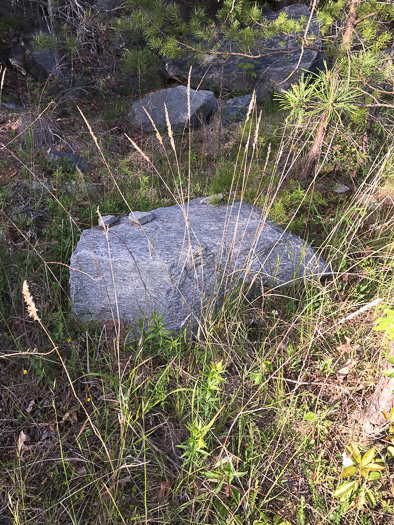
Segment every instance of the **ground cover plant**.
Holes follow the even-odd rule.
[[[283,97],[264,104],[252,100],[246,121],[224,128],[218,115],[200,129],[130,137],[125,123],[117,118],[128,99],[113,87],[116,102],[110,108],[104,99],[85,100],[73,105],[67,118],[58,118],[51,96],[43,85],[22,83],[14,70],[6,70],[1,97],[10,97],[16,85],[25,101],[40,100],[30,111],[28,125],[19,127],[17,114],[4,113],[1,119],[0,261],[0,523],[119,524],[143,523],[178,524],[390,524],[394,510],[393,417],[391,406],[382,416],[382,433],[366,436],[361,421],[380,377],[392,377],[393,253],[393,139],[390,95],[369,123],[366,150],[358,155],[367,128],[336,105],[332,124],[326,128],[314,171],[305,176],[302,169],[316,140],[310,118],[322,117],[321,92],[308,92],[330,82],[329,69],[324,69],[316,85],[303,80]],[[273,220],[312,243],[333,267],[333,277],[287,288],[265,288],[251,296],[243,293],[227,303],[196,338],[168,332],[159,315],[147,320],[139,340],[129,340],[123,323],[83,324],[72,317],[68,284],[70,257],[82,230],[98,224],[98,214],[126,215],[130,209],[146,210],[221,191],[227,200],[242,199],[260,205]],[[43,115],[78,147],[78,152],[90,161],[87,176],[68,163],[49,163],[43,131],[32,124]],[[304,103],[302,118],[288,106]],[[337,193],[340,185],[347,185],[347,192]]]

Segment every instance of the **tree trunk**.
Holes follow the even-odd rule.
[[[376,436],[381,433],[384,428],[386,422],[381,412],[383,410],[389,413],[394,404],[394,396],[393,392],[394,388],[394,378],[388,378],[382,374],[382,375],[377,384],[374,392],[370,399],[367,407],[360,421],[362,431],[370,436]],[[392,367],[386,360],[384,364],[384,369],[391,369]],[[394,343],[391,345],[390,356],[394,356]]]
[[[301,176],[301,180],[305,179],[311,176],[320,157],[324,141],[326,136],[329,123],[328,113],[323,114],[320,122],[318,128],[316,135],[314,139],[312,147],[309,153],[304,167]]]
[[[322,118],[317,131],[312,147],[310,151],[300,178],[305,179],[312,175],[315,167],[320,157],[323,145],[329,125],[329,120],[327,112]],[[362,0],[350,0],[348,15],[347,14],[345,29],[342,39],[341,48],[341,52],[346,53],[351,45],[353,40],[354,31],[356,26],[359,21],[356,11]]]

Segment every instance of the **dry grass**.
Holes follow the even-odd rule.
[[[393,509],[392,464],[388,461],[385,476],[375,488],[379,506],[347,511],[332,496],[342,465],[342,452],[351,438],[363,442],[356,415],[365,405],[380,374],[383,351],[388,347],[381,334],[373,331],[378,311],[362,308],[378,297],[386,306],[392,303],[393,281],[392,220],[383,206],[367,207],[389,175],[376,162],[357,191],[345,198],[326,193],[327,205],[305,202],[319,184],[325,189],[337,180],[313,180],[286,213],[289,224],[302,215],[305,230],[320,243],[320,249],[337,271],[332,280],[290,290],[263,290],[253,298],[240,296],[239,301],[223,309],[215,322],[204,325],[203,336],[191,341],[170,333],[160,338],[162,327],[149,327],[151,338],[124,342],[125,327],[116,318],[112,326],[83,326],[69,315],[67,263],[81,229],[97,221],[95,211],[119,213],[143,201],[145,209],[202,194],[228,161],[235,167],[230,196],[246,193],[245,179],[269,212],[281,198],[281,187],[293,191],[290,168],[299,151],[288,155],[287,145],[299,145],[291,133],[270,150],[259,145],[259,135],[255,128],[220,130],[216,122],[185,137],[167,135],[132,138],[146,158],[125,140],[111,158],[111,146],[100,135],[90,118],[91,136],[74,114],[83,144],[91,144],[90,156],[97,159],[95,179],[103,183],[103,192],[95,195],[63,192],[62,177],[75,178],[75,174],[56,174],[60,180],[56,195],[44,197],[47,214],[45,229],[38,230],[22,216],[12,215],[12,190],[1,202],[7,250],[1,254],[0,415],[0,508],[16,523],[102,524],[155,523],[172,525],[198,523],[265,523],[272,524],[276,514],[293,524],[388,524]],[[27,277],[32,290],[24,292],[33,313],[32,295],[43,326],[32,320],[21,302],[22,283]],[[28,190],[25,197],[37,205],[35,194]],[[379,440],[375,445],[384,455],[385,444]],[[40,166],[35,158],[35,175],[39,178]],[[349,359],[354,366],[342,372]],[[102,169],[105,159],[112,173]],[[270,173],[260,180],[254,173]],[[219,146],[226,145],[225,154],[222,158]],[[143,185],[144,176],[149,181],[148,190]],[[93,148],[95,138],[101,152]]]
[[[18,136],[20,143],[23,148],[31,148],[35,150],[42,148],[48,148],[54,145],[54,143],[58,142],[60,135],[60,130],[54,119],[43,112],[39,113],[33,112],[24,112],[19,119],[18,124]]]

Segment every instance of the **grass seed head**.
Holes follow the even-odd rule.
[[[40,321],[34,301],[30,293],[28,284],[26,280],[23,283],[22,292],[24,299],[26,303],[29,314],[29,316],[33,318],[36,321]]]

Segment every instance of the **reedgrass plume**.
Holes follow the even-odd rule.
[[[24,299],[26,303],[29,314],[29,316],[33,318],[36,321],[40,321],[34,301],[30,293],[28,284],[26,280],[23,283],[22,292]]]

